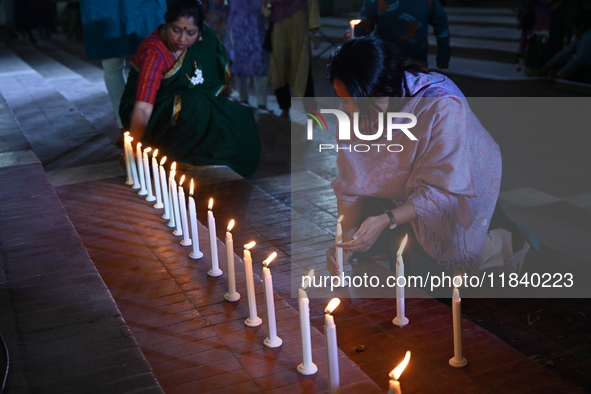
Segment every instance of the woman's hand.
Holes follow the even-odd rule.
[[[366,252],[375,242],[384,229],[389,226],[389,217],[385,214],[380,214],[382,215],[368,217],[362,224],[358,231],[353,235],[352,240],[336,244],[340,247],[343,247],[344,251],[353,252]]]
[[[341,274],[339,270],[338,264],[336,258],[336,247],[330,247],[326,253],[326,265],[328,269],[332,276],[337,276]],[[348,260],[350,253],[344,250],[343,251],[343,264],[345,264]]]

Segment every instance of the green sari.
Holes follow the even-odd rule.
[[[256,169],[261,151],[257,128],[252,110],[229,100],[226,88],[229,75],[229,66],[226,49],[208,26],[204,25],[201,41],[197,41],[180,56],[174,65],[165,75],[158,90],[152,113],[142,142],[145,147],[157,148],[171,160],[198,166],[226,165],[242,176],[251,175]],[[135,99],[135,95],[139,73],[135,65],[131,69],[120,107],[120,115],[125,128],[129,130]],[[197,66],[202,72],[204,82],[193,85],[188,78],[194,76]]]

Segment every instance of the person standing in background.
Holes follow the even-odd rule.
[[[249,100],[248,87],[251,76],[253,81],[257,97],[257,104],[259,109],[267,110],[267,92],[269,61],[268,53],[262,47],[266,32],[264,18],[261,10],[262,0],[229,0],[230,9],[225,42],[233,62],[232,67],[241,102],[248,105]]]
[[[289,110],[291,106],[291,96],[298,97],[314,97],[314,89],[311,71],[311,55],[310,38],[315,38],[317,29],[321,26],[321,21],[317,0],[271,0],[272,10],[271,18],[273,23],[272,40],[272,49],[270,57],[269,80],[271,85],[275,92],[280,109],[282,118],[289,119]]]
[[[163,15],[167,9],[166,0],[156,0],[147,2],[136,0],[103,0],[99,2],[91,0],[80,0],[80,9],[82,20],[86,52],[88,59],[102,59],[105,83],[112,104],[116,114],[119,127],[122,127],[121,121],[118,115],[119,107],[126,82],[125,68],[126,64],[126,56],[134,54],[140,42],[163,23]]]
[[[376,29],[376,35],[381,38],[398,46],[403,55],[425,64],[427,63],[428,40],[428,25],[432,25],[437,41],[437,51],[436,66],[440,69],[448,69],[451,50],[450,45],[450,33],[447,20],[447,16],[439,0],[365,0],[360,12],[361,22],[355,28],[355,37],[367,35]],[[346,38],[350,38],[350,33],[347,33]]]

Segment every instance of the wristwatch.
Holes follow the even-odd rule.
[[[387,210],[383,212],[389,217],[390,223],[389,229],[391,229],[391,230],[397,227],[397,223],[395,218],[391,211],[389,210]]]

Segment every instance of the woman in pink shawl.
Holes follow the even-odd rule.
[[[481,252],[490,229],[504,228],[505,258],[513,255],[511,244],[523,245],[524,237],[500,208],[495,209],[500,188],[502,163],[499,147],[474,115],[458,87],[444,75],[426,72],[419,64],[403,61],[396,46],[374,37],[363,37],[347,41],[332,54],[328,67],[329,78],[342,102],[342,108],[347,114],[360,113],[359,130],[360,134],[376,134],[370,119],[376,119],[377,112],[398,112],[415,114],[418,123],[409,130],[416,140],[412,140],[402,130],[395,130],[387,141],[387,133],[372,143],[403,147],[397,153],[384,149],[361,153],[343,147],[370,143],[352,132],[350,141],[338,141],[340,147],[337,161],[339,174],[332,183],[338,202],[338,214],[343,216],[343,242],[338,245],[344,248],[346,261],[352,251],[359,257],[387,253],[394,257],[404,234],[409,233],[409,242],[404,252],[408,274],[436,274],[444,269],[448,275],[477,271],[482,265]],[[332,247],[327,253],[327,265],[332,275],[340,275]],[[404,121],[393,120],[397,123],[408,123],[408,119]]]

